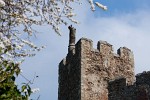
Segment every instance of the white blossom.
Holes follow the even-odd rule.
[[[3,37],[3,33],[0,32],[0,37]]]
[[[38,88],[35,88],[31,89],[32,93],[39,92],[41,90]]]
[[[71,17],[76,16],[76,14],[71,12],[72,13],[68,13],[67,16],[67,17]]]
[[[4,7],[5,6],[5,2],[2,0],[0,0],[0,7]]]
[[[23,93],[24,92],[28,92],[27,89],[24,89]]]
[[[0,42],[0,48],[3,48],[4,50],[5,47],[3,43],[4,42]]]
[[[107,10],[107,6],[105,6],[99,3],[100,2],[95,2],[96,5],[104,10]]]
[[[23,70],[21,68],[20,72],[23,73]]]
[[[93,0],[89,0],[89,2],[91,6],[91,10],[94,11],[95,11],[95,8]]]

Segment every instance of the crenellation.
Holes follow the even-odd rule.
[[[143,71],[143,72],[136,75],[136,77],[140,77],[146,75],[150,75],[150,71]]]
[[[109,55],[113,53],[113,49],[111,44],[110,44],[105,41],[98,41],[97,46],[98,51],[99,50],[101,54],[105,55]]]
[[[146,84],[150,85],[150,71],[144,71],[144,72],[136,75],[136,85]]]
[[[117,50],[117,54],[121,55],[119,56],[125,59],[133,59],[133,52],[129,49],[126,47],[121,47]]]
[[[82,41],[81,42],[82,47],[81,48],[86,50],[90,50],[90,52],[93,48],[93,41],[89,39],[85,38],[82,38],[78,41]]]

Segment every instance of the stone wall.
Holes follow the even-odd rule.
[[[82,100],[80,99],[81,97],[80,93],[81,87],[81,70],[80,66],[81,66],[80,64],[81,60],[80,62],[80,57],[76,56],[78,55],[73,55],[72,53],[68,53],[67,57],[60,62],[59,67],[59,85],[58,96],[58,100]]]
[[[128,85],[126,81],[126,78],[122,78],[116,79],[112,81],[109,82],[108,87],[109,94],[108,97],[109,99],[107,100],[150,100],[150,72],[143,72],[143,73],[136,75],[136,82],[132,85]]]
[[[58,100],[108,100],[108,96],[109,92],[107,88],[108,86],[108,82],[117,78],[121,77],[125,78],[127,84],[132,86],[135,80],[134,73],[134,63],[133,54],[131,50],[125,47],[120,47],[122,48],[118,49],[117,54],[113,54],[113,46],[105,41],[98,41],[97,48],[98,49],[94,49],[92,40],[84,38],[82,38],[76,43],[74,51],[70,51],[67,55],[67,56],[64,60],[63,59],[59,65],[59,89]],[[121,81],[123,82],[122,84],[125,82]]]
[[[118,49],[118,54],[114,54],[113,51],[112,45],[108,43],[105,41],[99,41],[97,47],[97,49],[94,49],[92,43],[93,45],[92,40],[86,39],[87,38],[83,38],[79,41],[81,45],[82,50],[81,48],[81,100],[107,100],[108,98],[108,91],[107,87],[108,85],[108,81],[114,79],[118,77],[122,77],[126,78],[127,82],[127,84],[133,84],[135,80],[134,71],[134,61],[132,51],[125,47]]]

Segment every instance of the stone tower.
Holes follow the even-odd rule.
[[[69,42],[68,53],[66,57],[60,62],[59,67],[59,85],[58,96],[58,100],[108,100],[108,82],[117,78],[122,78],[122,77],[126,79],[125,82],[128,86],[133,84],[135,80],[134,69],[134,59],[133,54],[131,50],[125,47],[122,47],[118,49],[117,54],[113,53],[113,46],[105,41],[98,41],[97,45],[97,49],[94,49],[92,40],[86,38],[82,38],[75,44],[74,40],[75,38],[75,30],[76,29],[71,26],[69,27],[70,33],[70,41],[72,41],[73,42]]]

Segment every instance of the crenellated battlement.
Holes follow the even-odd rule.
[[[146,84],[150,85],[150,71],[145,71],[142,73],[140,73],[136,75],[136,85]]]
[[[106,55],[112,54],[113,53],[113,49],[112,45],[108,43],[105,41],[98,41],[97,46],[98,51],[99,50],[101,54]]]
[[[117,57],[125,58],[126,59],[131,59],[129,60],[133,59],[134,61],[133,52],[131,50],[126,47],[121,47],[117,50],[117,54],[115,54],[113,50],[113,45],[112,45],[109,43],[105,41],[99,40],[101,41],[98,41],[96,50],[94,47],[93,49],[93,42],[91,39],[83,38],[82,38],[76,43],[75,48],[76,50],[77,48],[76,52],[79,53],[82,47],[82,50],[84,47],[84,50],[94,51],[98,51],[103,55],[109,56],[109,55],[113,56],[112,55],[116,56],[117,55]]]
[[[117,54],[121,55],[120,56],[120,57],[124,57],[128,56],[130,59],[133,59],[133,52],[129,49],[126,47],[121,47],[117,50]]]
[[[150,74],[150,71],[143,71],[143,72],[136,75],[137,78],[142,77],[148,76],[149,78]]]

